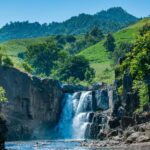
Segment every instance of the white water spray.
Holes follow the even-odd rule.
[[[83,92],[82,91],[81,96],[77,96],[81,93],[67,94],[65,96],[65,103],[61,117],[60,121],[58,125],[58,127],[60,135],[61,138],[65,138],[70,139],[70,138],[79,139],[84,139],[84,137],[89,118],[88,117],[89,112],[93,111],[92,110],[92,92],[90,91],[86,91],[88,92]]]

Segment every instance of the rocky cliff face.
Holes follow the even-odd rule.
[[[8,129],[7,138],[9,140],[20,140],[41,138],[45,137],[49,137],[52,133],[51,129],[57,122],[58,121],[61,110],[61,105],[62,105],[61,101],[63,96],[63,92],[62,92],[60,83],[59,82],[52,79],[41,79],[33,76],[29,76],[29,75],[18,70],[13,68],[1,67],[0,70],[0,86],[3,86],[6,91],[6,95],[8,99],[8,103],[2,105],[2,107],[1,111],[4,116],[5,117]]]
[[[150,141],[150,105],[145,108],[140,114],[138,113],[136,114],[134,113],[137,108],[139,104],[139,98],[136,91],[134,92],[133,93],[132,86],[132,82],[133,82],[131,77],[129,74],[125,74],[123,80],[123,93],[120,95],[118,94],[117,89],[119,87],[117,81],[113,88],[100,89],[100,90],[94,92],[98,103],[99,109],[95,111],[90,114],[89,123],[86,130],[85,135],[86,138],[95,139],[108,140],[106,139],[113,140],[116,142],[131,143],[146,142]]]

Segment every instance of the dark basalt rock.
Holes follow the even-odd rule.
[[[105,124],[107,121],[107,116],[106,116],[102,113],[95,113],[93,120],[94,125],[95,124],[99,124],[97,125],[101,124]]]
[[[101,89],[103,90],[99,90],[95,91],[95,95],[97,104],[96,103],[97,108],[96,106],[97,110],[107,110],[109,107],[109,101],[108,90],[106,89]]]
[[[150,120],[150,112],[146,112],[144,113],[135,115],[135,120],[137,124],[146,123],[144,122],[149,122]]]
[[[7,130],[6,124],[6,121],[0,116],[0,150],[4,150],[4,146],[6,137],[5,138]]]
[[[4,139],[0,133],[0,150],[4,150],[5,149],[5,145],[4,147],[5,144],[4,141],[5,143]]]
[[[101,126],[93,123],[89,124],[88,123],[87,128],[85,133],[85,137],[91,139],[97,139],[97,137],[101,128]]]
[[[118,134],[118,130],[113,130],[108,133],[107,137],[111,137],[119,135]]]
[[[130,126],[133,126],[135,123],[134,118],[126,116],[123,116],[121,119],[121,127],[124,129]]]
[[[99,90],[105,87],[107,85],[105,83],[101,82],[97,83],[96,83],[92,85],[89,89],[90,90],[94,91],[95,90]]]
[[[8,128],[7,136],[7,140],[26,140],[49,137],[50,136],[52,131],[51,130],[53,127],[58,121],[60,115],[62,102],[63,93],[61,87],[60,82],[57,81],[52,79],[41,79],[34,76],[33,77],[14,68],[2,67],[0,67],[0,86],[4,87],[6,91],[6,95],[8,99],[8,103],[2,105],[1,113],[3,114],[6,119],[6,123]]]
[[[111,119],[110,119],[108,123],[111,130],[112,129],[113,129],[120,126],[120,119],[118,118],[113,118]]]
[[[88,119],[90,120],[88,120],[91,124],[92,120],[93,122],[94,112],[91,112],[92,113],[89,113]]]
[[[85,87],[81,85],[65,84],[63,84],[62,87],[62,91],[65,93],[72,93],[82,91],[87,91],[88,89],[88,87]]]

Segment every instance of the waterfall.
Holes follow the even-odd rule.
[[[88,119],[89,121],[88,115],[92,110],[92,93],[91,91],[87,91],[85,92],[77,92],[73,94],[65,94],[64,100],[65,102],[62,112],[60,120],[58,124],[58,136],[61,138],[69,139],[73,138],[80,139],[84,139],[85,131],[88,124]]]
[[[73,107],[72,103],[73,99],[72,94],[65,94],[64,99],[65,103],[63,108],[61,116],[57,127],[58,131],[57,130],[59,138],[63,138],[67,139],[72,138],[72,125],[73,111]]]
[[[80,99],[77,106],[75,110],[75,114],[73,120],[73,138],[76,138],[83,139],[85,134],[86,126],[87,128],[89,118],[88,117],[89,111],[92,111],[92,95],[91,91],[86,91],[88,92],[82,92]]]

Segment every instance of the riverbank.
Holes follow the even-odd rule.
[[[150,150],[150,142],[138,143],[130,144],[126,144],[122,142],[120,142],[113,140],[106,140],[102,141],[98,140],[88,140],[81,143],[82,148],[83,147],[85,147],[89,149],[100,149],[105,148],[111,150]]]
[[[145,122],[147,123],[138,124],[131,127],[129,127],[123,130],[124,129],[118,128],[112,129],[107,131],[106,133],[104,130],[103,134],[103,136],[105,132],[105,134],[104,139],[90,140],[86,140],[80,143],[83,147],[87,147],[92,149],[95,148],[99,148],[106,147],[112,149],[112,148],[120,150],[140,150],[150,150],[150,122]]]

